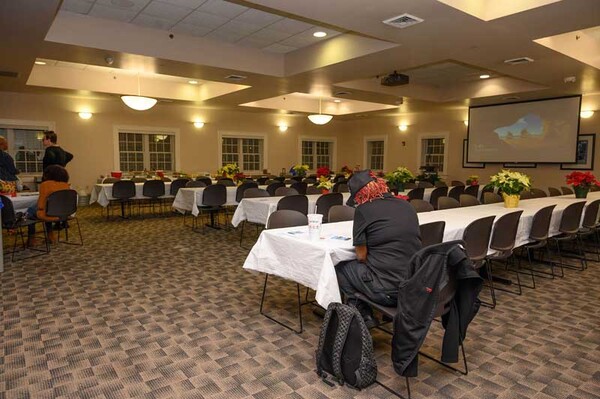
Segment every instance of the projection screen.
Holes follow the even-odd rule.
[[[579,127],[579,119],[581,96],[498,105],[475,107],[469,108],[468,147],[467,162],[500,163],[504,162],[543,163],[567,163],[576,161],[576,152]]]

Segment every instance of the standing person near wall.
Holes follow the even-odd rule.
[[[67,163],[73,159],[73,155],[60,147],[57,143],[57,135],[53,130],[44,132],[43,144],[45,148],[45,152],[43,160],[43,170],[45,171],[48,166],[53,165],[57,165],[65,167]]]
[[[18,180],[17,174],[20,172],[16,169],[14,160],[8,152],[8,144],[7,140],[4,136],[0,136],[0,180],[13,182]]]

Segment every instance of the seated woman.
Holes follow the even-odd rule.
[[[354,217],[353,238],[357,259],[339,263],[335,268],[341,292],[350,297],[348,303],[357,307],[369,328],[376,325],[371,308],[367,303],[352,298],[353,294],[359,292],[374,302],[386,306],[396,306],[399,283],[408,278],[408,266],[412,255],[422,248],[419,224],[415,210],[407,201],[397,198],[390,194],[386,183],[383,179],[377,178],[371,171],[365,170],[353,174],[348,183],[352,201],[357,205]]]
[[[42,182],[39,187],[39,196],[37,206],[27,209],[28,217],[45,221],[46,229],[50,242],[55,243],[57,239],[51,223],[59,219],[58,218],[46,216],[46,203],[49,195],[54,192],[62,190],[70,189],[69,180],[69,175],[66,169],[59,165],[50,165],[43,171]],[[35,225],[28,226],[28,246],[35,246]]]

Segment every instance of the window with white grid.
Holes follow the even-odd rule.
[[[40,129],[7,128],[0,128],[0,134],[8,140],[9,148],[8,152],[12,155],[15,161],[15,167],[23,174],[30,174],[41,173],[43,167],[42,162],[45,150],[43,144],[44,130]]]
[[[235,138],[225,137],[222,144],[222,166],[228,164],[235,163],[239,165],[239,150],[238,143],[239,139]]]
[[[264,163],[264,139],[260,138],[226,137],[222,137],[221,165],[236,163],[244,173],[262,171]]]
[[[422,140],[422,158],[421,160],[422,166],[435,166],[438,173],[444,172],[445,147],[446,143],[445,138],[426,138]]]
[[[384,140],[377,140],[375,141],[367,141],[367,159],[368,163],[367,168],[373,170],[384,170]]]
[[[128,172],[147,170],[155,170],[174,171],[174,146],[175,136],[167,134],[157,133],[119,132],[119,166],[121,171]]]
[[[302,164],[308,165],[310,170],[315,171],[317,168],[325,166],[332,168],[333,166],[333,142],[329,141],[319,141],[303,140],[301,145],[302,149]]]

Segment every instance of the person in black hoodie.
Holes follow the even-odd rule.
[[[45,148],[45,152],[43,160],[43,171],[50,165],[59,165],[65,167],[67,163],[73,159],[73,155],[60,147],[57,143],[57,135],[53,130],[44,132],[43,144]]]

